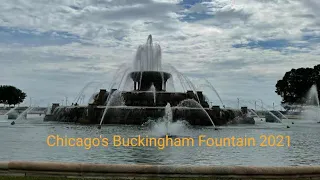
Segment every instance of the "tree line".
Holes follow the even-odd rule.
[[[19,89],[13,86],[9,85],[0,85],[0,104],[3,104],[14,105],[22,103],[26,97],[26,93],[25,93]]]
[[[282,97],[282,104],[303,104],[307,102],[308,101],[306,97],[306,96],[312,85],[316,85],[317,86],[318,94],[319,97],[320,93],[320,63],[312,68],[305,68],[291,69],[290,71],[286,72],[282,79],[277,81],[276,86],[276,90],[275,92]]]

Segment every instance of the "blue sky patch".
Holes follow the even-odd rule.
[[[190,13],[186,14],[182,14],[185,16],[180,19],[182,21],[189,22],[193,22],[201,20],[210,19],[208,18],[212,18],[215,16],[203,13]]]
[[[1,43],[6,44],[17,44],[31,46],[35,46],[56,45],[61,45],[68,44],[74,42],[80,42],[80,37],[67,32],[49,31],[45,32],[41,32],[34,30],[17,28],[0,26],[0,35]]]
[[[204,12],[182,12],[177,14],[183,15],[183,17],[179,20],[186,22],[194,22],[199,20],[210,19],[208,18],[212,18],[215,16],[206,13]],[[178,4],[178,5],[184,9],[188,9],[187,10],[193,7],[194,5],[203,3],[204,2],[211,2],[208,0],[183,0],[183,1]]]
[[[303,36],[302,40],[303,39],[305,41],[307,41],[311,43],[320,43],[320,36],[316,36],[307,35]]]
[[[245,44],[236,44],[232,45],[232,47],[237,48],[243,48],[245,47],[250,48],[254,48],[271,49],[279,49],[284,48],[289,46],[290,44],[288,40],[280,39],[276,39],[274,40],[256,41],[250,41],[249,43]]]
[[[305,42],[291,42],[287,40],[283,39],[276,39],[261,41],[250,41],[249,43],[243,44],[235,44],[231,46],[234,48],[248,48],[252,49],[256,48],[267,49],[277,50],[280,51],[288,47],[303,48],[308,48],[312,46],[312,45],[316,43],[320,43],[320,37],[316,36],[303,36],[301,40]],[[305,53],[306,51],[301,49],[301,51],[299,50],[290,50],[290,53],[300,53],[304,52]]]
[[[185,0],[181,1],[178,5],[179,5],[187,9],[188,9],[195,5],[199,3],[206,2],[210,2],[210,0]]]

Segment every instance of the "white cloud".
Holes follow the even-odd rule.
[[[183,9],[183,2],[178,0],[115,0],[111,1],[89,0],[17,0],[3,2],[0,8],[0,27],[11,27],[19,31],[27,30],[24,35],[14,37],[16,41],[21,41],[20,45],[11,43],[7,35],[0,36],[9,43],[0,43],[0,70],[3,75],[0,79],[1,83],[14,84],[27,92],[29,96],[42,98],[52,101],[62,96],[76,96],[85,83],[93,80],[106,81],[111,81],[112,76],[111,72],[117,69],[121,63],[131,63],[138,45],[144,43],[148,35],[152,34],[156,42],[160,43],[163,51],[163,62],[171,64],[184,73],[191,76],[208,78],[222,95],[222,99],[235,99],[240,96],[249,99],[265,98],[266,103],[279,102],[280,98],[274,93],[276,81],[283,76],[286,71],[303,66],[312,66],[318,63],[320,35],[319,12],[316,8],[320,6],[317,0],[300,1],[296,0],[274,0],[270,1],[238,0],[233,1],[225,0],[202,1],[193,5],[188,9]],[[66,42],[62,44],[57,43],[34,46],[23,43],[22,38],[31,41],[28,35],[33,34],[33,38],[39,36],[41,43],[49,39],[43,32],[52,32],[51,38],[65,37]],[[244,46],[256,41],[268,42],[262,47],[251,48]],[[287,43],[280,47],[276,40],[281,40]],[[185,19],[190,15],[195,17],[192,22]],[[243,48],[234,48],[236,44],[242,44]],[[311,40],[303,37],[316,37],[319,39]],[[208,92],[210,97],[216,100],[212,92]],[[75,35],[76,41],[69,35]],[[276,47],[276,50],[266,46]]]

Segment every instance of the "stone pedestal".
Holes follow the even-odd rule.
[[[53,103],[52,106],[51,110],[51,114],[53,114],[54,110],[58,107],[59,107],[59,103]]]
[[[135,90],[144,91],[148,91],[151,87],[153,85],[155,87],[156,91],[166,91],[166,84],[167,80],[171,77],[171,74],[166,72],[158,71],[135,71],[137,72],[132,72],[131,71],[130,76],[134,82],[134,88]]]
[[[220,114],[221,111],[220,106],[212,106],[212,108],[211,108],[213,112],[217,118],[221,118],[221,112]]]
[[[88,121],[93,122],[95,121],[95,109],[96,105],[92,104],[88,104],[87,115],[87,117]]]
[[[98,96],[98,105],[104,105],[105,97],[106,93],[106,89],[100,89]]]
[[[246,107],[241,107],[241,110],[242,114],[247,114],[248,112],[248,108]]]

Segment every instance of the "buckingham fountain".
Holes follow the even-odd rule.
[[[225,125],[237,121],[254,124],[254,119],[247,116],[247,108],[243,107],[238,110],[222,108],[219,106],[210,106],[206,97],[202,91],[198,91],[189,79],[169,64],[166,69],[162,62],[162,57],[160,45],[153,42],[151,34],[149,35],[146,43],[138,47],[135,58],[132,65],[128,66],[121,66],[114,77],[120,79],[119,83],[114,80],[110,89],[102,89],[93,95],[92,100],[88,105],[82,106],[75,104],[71,106],[61,106],[57,103],[53,103],[43,120],[48,121],[56,121],[71,122],[87,124],[99,124],[99,128],[103,124],[119,124],[142,125],[150,120],[165,119],[169,116],[170,121],[187,121],[190,125],[211,126],[216,126]],[[180,92],[175,90],[175,85],[174,76],[184,88]]]

